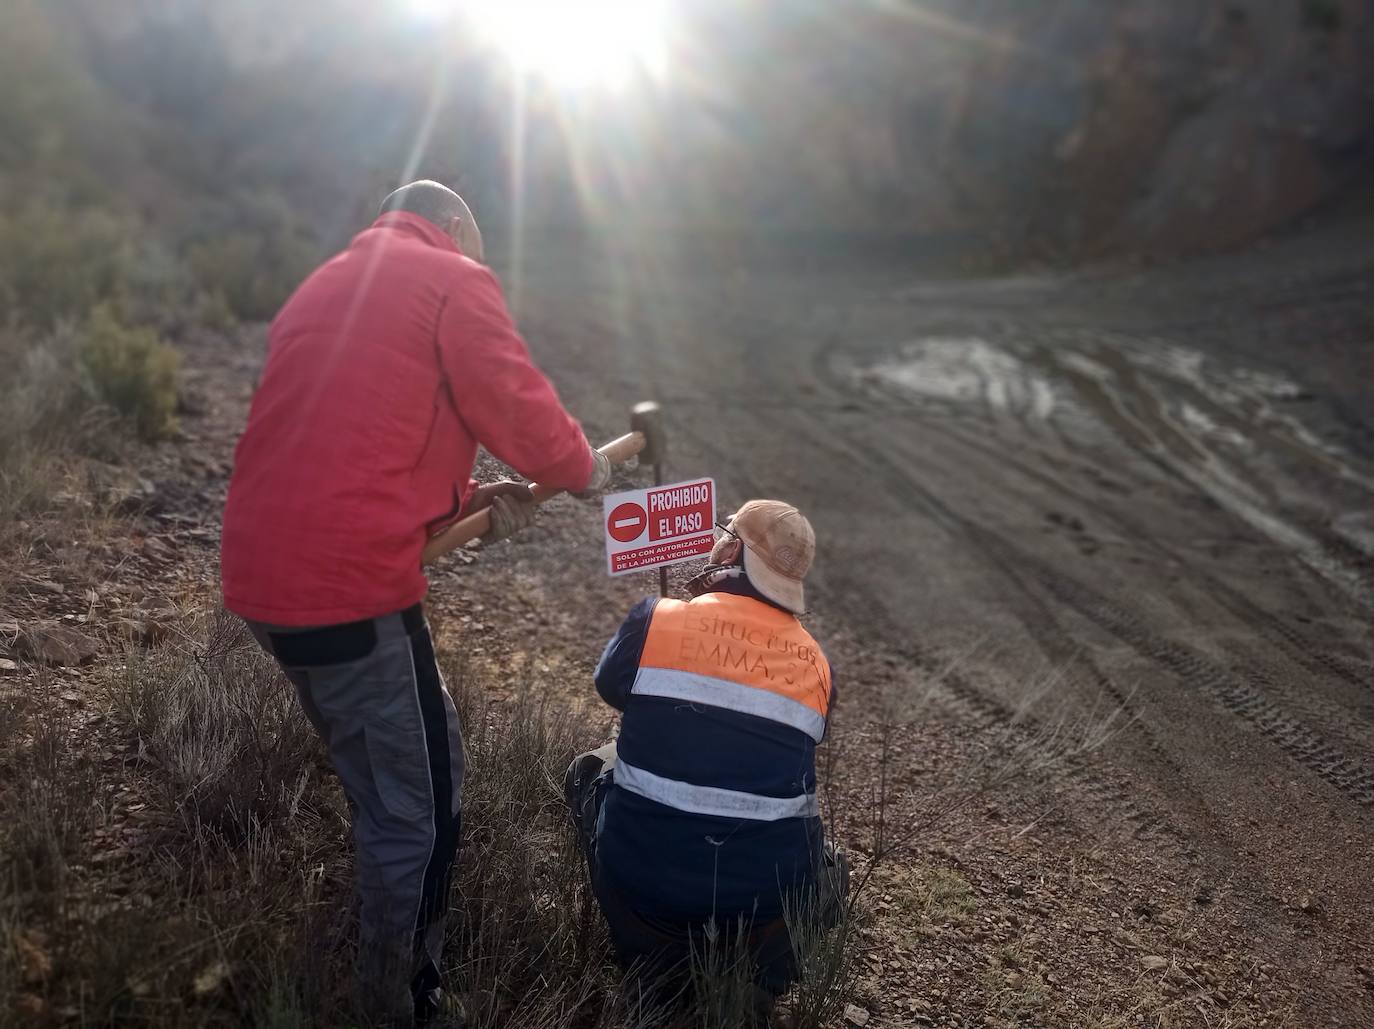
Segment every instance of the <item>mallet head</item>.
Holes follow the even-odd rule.
[[[664,437],[661,406],[656,402],[647,401],[636,404],[631,410],[631,429],[642,433],[645,438],[645,445],[638,455],[641,466],[664,463],[666,455],[666,441]]]

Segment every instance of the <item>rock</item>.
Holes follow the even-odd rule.
[[[48,1010],[46,1002],[42,997],[32,993],[24,993],[19,995],[15,1003],[15,1008],[19,1014],[35,1021],[45,1018]]]
[[[121,513],[134,513],[151,505],[156,498],[157,490],[155,484],[128,468],[93,461],[89,466],[89,476],[92,488],[101,503]]]
[[[0,658],[0,673],[9,674],[17,672],[18,666],[16,662],[7,658]]]
[[[162,598],[146,598],[139,603],[131,616],[118,619],[116,625],[122,636],[134,642],[144,645],[152,645],[166,638],[170,634],[172,627],[181,619],[181,612],[169,602]]]
[[[229,977],[231,969],[227,962],[220,960],[209,965],[196,976],[192,986],[196,996],[205,996],[218,990]]]
[[[141,547],[143,555],[155,560],[167,560],[173,556],[174,551],[167,543],[158,537],[150,536],[145,539]]]
[[[30,589],[56,596],[60,596],[64,594],[66,590],[64,585],[55,581],[39,579],[27,579],[26,584]]]
[[[18,958],[22,982],[29,987],[48,979],[52,970],[52,960],[46,949],[46,940],[43,933],[35,930],[26,930],[21,932],[16,932],[13,938],[14,948]]]
[[[164,597],[153,596],[142,599],[136,606],[135,617],[166,622],[176,622],[181,616],[181,611],[171,602]]]
[[[1111,935],[1112,941],[1122,948],[1130,950],[1141,950],[1143,948],[1139,940],[1132,934],[1121,928],[1116,928]]]
[[[1024,887],[1020,884],[1015,882],[1007,884],[1006,891],[1008,896],[1014,899],[1018,899],[1024,897],[1025,893]]]
[[[199,417],[205,415],[209,409],[208,398],[202,389],[183,383],[177,393],[176,404],[176,414],[184,416]]]
[[[132,642],[144,646],[151,646],[166,638],[170,631],[168,623],[151,617],[140,617],[136,618],[121,618],[117,620],[116,625],[120,635]]]
[[[49,665],[70,666],[82,664],[94,658],[100,649],[99,643],[76,629],[53,622],[39,622],[22,628],[14,646],[17,653]]]
[[[1164,957],[1156,955],[1145,955],[1139,959],[1142,967],[1150,971],[1160,971],[1166,969],[1170,962]]]
[[[1084,531],[1085,527],[1083,522],[1075,516],[1069,515],[1056,511],[1051,511],[1046,516],[1047,520],[1055,524],[1068,529],[1073,532],[1080,533]]]
[[[851,1003],[846,1005],[843,1015],[843,1025],[852,1029],[858,1029],[868,1024],[871,1016],[867,1009]]]
[[[71,490],[64,489],[54,492],[51,496],[52,502],[61,507],[91,508],[92,503],[89,497],[83,493]]]

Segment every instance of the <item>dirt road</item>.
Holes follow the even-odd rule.
[[[628,399],[659,398],[671,415],[675,473],[716,476],[727,504],[762,494],[791,498],[810,513],[822,542],[812,597],[819,631],[838,634],[846,726],[877,722],[1036,726],[1070,713],[1124,712],[1129,722],[1096,756],[1095,769],[1066,781],[1052,817],[1065,835],[1052,847],[1082,847],[1128,863],[1147,853],[1158,873],[1200,905],[1221,904],[1244,952],[1286,970],[1290,1025],[1374,1025],[1372,869],[1374,858],[1374,412],[1374,247],[1352,230],[1167,270],[949,281],[907,262],[831,254],[673,258],[659,251],[606,261],[550,250],[529,261],[517,289],[521,320],[542,361],[597,435],[620,432]],[[557,561],[526,555],[553,592],[595,579],[598,555],[559,546]],[[613,626],[615,605],[587,631]]]
[[[1374,407],[1374,234],[1355,227],[1175,268],[958,280],[931,272],[931,259],[775,248],[689,255],[660,244],[609,258],[590,247],[534,246],[520,273],[500,268],[532,347],[594,439],[621,434],[632,400],[658,398],[670,417],[672,476],[714,475],[726,506],[763,494],[791,498],[810,514],[820,539],[810,623],[833,657],[841,699],[826,758],[832,830],[864,863],[881,832],[908,840],[875,875],[859,1001],[877,1026],[1374,1026],[1374,629]],[[605,640],[653,577],[607,579],[599,546],[599,507],[561,498],[511,543],[449,559],[432,575],[431,612],[446,645],[469,653],[496,679],[592,700],[588,674]],[[208,564],[229,455],[261,357],[261,333],[188,347],[189,392],[201,402],[186,418],[179,473],[155,474],[171,524],[200,524],[210,540],[188,565]],[[1007,754],[1048,756],[990,789],[958,794],[974,771]]]

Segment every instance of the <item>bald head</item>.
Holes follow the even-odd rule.
[[[388,195],[381,204],[379,215],[394,211],[404,211],[423,217],[447,232],[462,252],[476,260],[481,260],[483,255],[480,230],[468,206],[456,192],[434,180],[420,180],[400,187]]]

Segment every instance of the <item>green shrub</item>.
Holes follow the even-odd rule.
[[[102,304],[95,308],[86,322],[80,355],[82,369],[95,396],[128,420],[142,438],[150,440],[164,436],[174,428],[174,412],[176,404],[176,375],[180,356],[150,329],[125,327],[115,316],[110,305]]]
[[[175,250],[159,237],[156,227],[142,224],[130,246],[130,260],[116,304],[124,323],[151,327],[163,335],[184,330],[190,324],[196,324],[199,305],[198,291],[191,271]]]
[[[108,202],[127,172],[144,161],[137,113],[124,106],[98,78],[93,62],[83,52],[79,32],[72,31],[70,6],[38,0],[8,0],[0,6],[0,95],[6,99],[0,106],[0,197],[56,202],[60,207],[84,207]]]
[[[76,361],[76,335],[71,325],[64,325],[55,331],[41,335],[26,331],[0,329],[0,368],[6,369],[0,394],[0,467],[4,467],[10,453],[26,448],[46,450],[53,449],[69,441],[81,410],[89,406],[89,398],[82,389]]]
[[[236,231],[192,246],[187,257],[197,281],[208,294],[222,296],[232,314],[246,320],[269,320],[312,267],[315,251],[289,228],[273,229]]]
[[[82,319],[95,303],[119,297],[125,290],[135,227],[126,219],[103,209],[67,209],[36,202],[13,214],[0,214],[0,310],[11,312],[18,320],[45,329],[64,318]]]
[[[1316,32],[1334,33],[1340,30],[1343,22],[1342,8],[1339,0],[1302,0],[1302,20],[1305,27]]]
[[[62,456],[73,451],[100,453],[111,443],[108,421],[95,406],[82,386],[77,359],[74,327],[65,324],[54,332],[40,336],[11,326],[0,329],[0,430],[0,550],[19,532],[20,516],[51,507],[67,470]]]
[[[233,309],[222,291],[214,290],[198,294],[193,307],[193,317],[196,323],[208,329],[219,332],[226,332],[236,326],[237,320]]]

